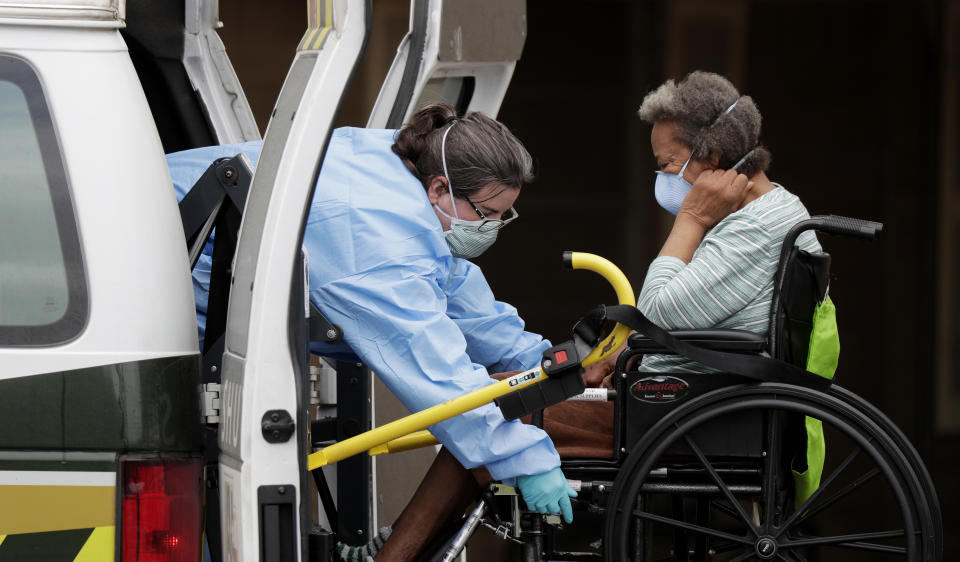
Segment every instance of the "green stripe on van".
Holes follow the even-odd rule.
[[[195,451],[202,447],[204,433],[201,418],[199,353],[182,356],[153,359],[0,380],[0,438],[0,449],[33,450]]]
[[[85,529],[12,535],[8,535],[0,545],[0,562],[72,562],[77,556],[92,532],[92,528]]]

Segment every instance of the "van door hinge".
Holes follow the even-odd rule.
[[[203,385],[202,398],[203,407],[202,416],[204,422],[210,424],[218,424],[221,420],[220,416],[221,388],[221,383],[206,383]]]

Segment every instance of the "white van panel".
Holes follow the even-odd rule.
[[[147,103],[119,32],[107,29],[53,28],[15,29],[0,25],[0,53],[22,57],[36,69],[43,87],[61,147],[81,240],[89,298],[89,315],[85,330],[71,342],[53,347],[23,348],[0,348],[0,379],[142,359],[196,353],[198,348],[195,310],[184,237],[176,200],[162,147]],[[52,47],[69,44],[70,52]]]

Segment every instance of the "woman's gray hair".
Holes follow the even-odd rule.
[[[642,121],[650,124],[670,120],[677,122],[678,126],[675,140],[691,148],[693,160],[705,160],[712,156],[719,157],[718,168],[729,169],[746,155],[745,159],[736,170],[750,177],[757,173],[768,169],[772,158],[769,150],[759,144],[761,125],[761,115],[754,101],[748,96],[741,96],[729,80],[715,73],[696,71],[687,75],[679,84],[669,80],[645,96],[638,113]]]
[[[404,160],[410,170],[426,188],[433,177],[445,176],[441,153],[441,145],[444,133],[449,128],[445,149],[447,169],[454,193],[457,197],[466,197],[492,183],[518,188],[534,179],[532,158],[521,142],[501,123],[476,111],[459,118],[453,107],[443,102],[427,105],[417,112],[398,134],[392,150]]]

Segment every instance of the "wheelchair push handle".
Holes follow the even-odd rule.
[[[883,224],[878,222],[834,215],[819,215],[799,222],[791,228],[785,237],[783,245],[786,249],[792,247],[797,237],[802,233],[808,230],[814,230],[833,235],[849,236],[872,241],[883,228]]]
[[[820,216],[811,218],[811,221],[816,221],[814,228],[819,231],[829,234],[851,236],[871,241],[883,230],[883,224],[878,222],[834,215]]]
[[[871,241],[883,230],[883,224],[878,222],[834,215],[819,215],[799,222],[790,229],[784,238],[781,249],[778,271],[783,270],[787,259],[791,252],[798,237],[805,231],[812,230],[829,234],[855,237]]]

